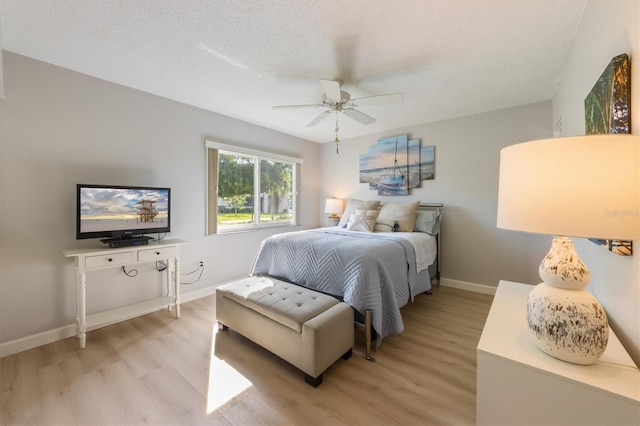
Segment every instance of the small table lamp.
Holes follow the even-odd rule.
[[[325,206],[325,213],[331,213],[328,220],[329,226],[337,226],[341,218],[337,215],[342,213],[344,209],[343,204],[343,200],[334,198],[326,199]]]
[[[605,311],[595,297],[585,289],[589,281],[589,272],[576,253],[572,242],[566,236],[606,239],[629,240],[640,239],[640,137],[620,134],[605,134],[540,140],[509,146],[501,150],[497,223],[498,228],[529,232],[556,235],[549,252],[540,265],[539,272],[543,282],[534,288],[527,299],[527,317],[530,334],[537,346],[548,355],[575,364],[587,365],[595,363],[605,350],[608,340],[609,329]]]

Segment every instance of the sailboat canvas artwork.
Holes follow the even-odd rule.
[[[431,145],[420,148],[420,174],[421,180],[435,180],[435,145]]]
[[[368,153],[360,156],[360,182],[369,184],[370,189],[377,190],[379,195],[408,195],[408,170],[407,166],[408,148],[408,135],[400,135],[377,140],[378,143],[368,148]]]
[[[408,140],[407,164],[408,174],[408,189],[416,188],[420,187],[421,180],[420,153],[420,140],[418,139]]]
[[[409,140],[407,135],[396,136],[379,139],[376,144],[369,147],[367,153],[360,155],[360,165],[359,182],[368,184],[370,189],[378,191],[378,195],[385,196],[397,196],[408,195],[410,189],[420,187],[422,179],[421,173],[425,166],[421,161],[422,150],[420,146],[420,139]],[[431,171],[431,179],[433,179],[434,155],[429,155],[429,163],[426,167]],[[432,145],[430,153],[435,150]]]

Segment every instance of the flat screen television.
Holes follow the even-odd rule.
[[[127,240],[145,241],[151,239],[144,234],[165,233],[170,232],[171,215],[170,204],[171,192],[170,188],[134,186],[120,186],[77,184],[77,218],[76,239],[103,238],[103,242],[113,246],[118,241],[125,241],[122,245],[126,245]]]

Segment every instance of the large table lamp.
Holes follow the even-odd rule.
[[[613,240],[640,240],[640,136],[618,134],[604,134],[539,140],[506,147],[501,151],[500,164],[497,227],[505,229],[555,235],[551,248],[539,266],[539,274],[543,281],[532,290],[527,300],[527,318],[530,334],[538,348],[549,355],[574,364],[589,365],[595,363],[606,349],[609,331],[606,313],[595,297],[585,288],[589,282],[589,271],[576,252],[569,236]]]
[[[343,204],[343,200],[334,198],[327,198],[325,204],[325,213],[329,213],[331,214],[328,219],[330,226],[335,226],[339,224],[340,218],[339,214],[343,213],[344,209]]]

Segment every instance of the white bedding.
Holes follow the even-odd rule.
[[[403,238],[409,241],[414,248],[416,255],[416,268],[418,273],[428,268],[433,263],[436,258],[437,252],[437,245],[435,237],[422,232],[396,232],[392,233],[376,232],[376,234],[387,235]]]

